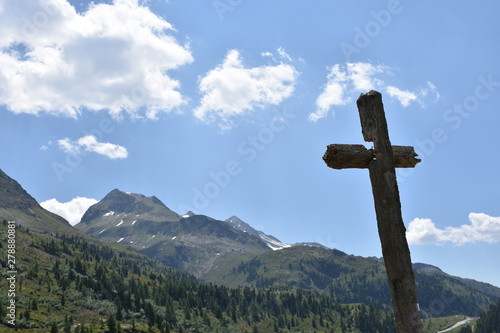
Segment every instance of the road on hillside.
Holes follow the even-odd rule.
[[[443,333],[451,330],[460,326],[462,326],[467,324],[474,318],[469,318],[469,317],[464,320],[458,322],[452,326],[444,330],[442,330],[435,333]]]

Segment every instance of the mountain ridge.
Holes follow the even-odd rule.
[[[31,229],[45,232],[69,234],[73,235],[79,233],[64,218],[45,209],[17,182],[0,169],[0,219],[11,220],[16,220],[19,224]],[[40,223],[44,221],[47,223]]]
[[[157,198],[153,196],[147,197],[141,194],[126,192],[116,189],[109,193],[100,201],[90,207],[75,228],[85,232],[101,240],[125,243],[139,251],[170,266],[184,270],[200,278],[209,271],[221,255],[237,256],[243,253],[259,254],[270,249],[265,242],[253,234],[233,228],[230,224],[204,215],[188,214],[180,215],[172,211]]]
[[[268,235],[261,231],[259,231],[250,226],[250,225],[234,215],[229,218],[223,221],[231,225],[235,229],[243,231],[260,238],[273,250],[279,250],[288,247],[293,246],[282,242],[274,236]]]
[[[101,200],[97,203],[91,206],[84,214],[81,219],[80,223],[87,224],[90,222],[95,220],[99,215],[103,215],[107,213],[114,215],[114,212],[126,214],[133,212],[140,214],[147,214],[147,216],[143,217],[153,221],[173,221],[177,222],[180,218],[178,214],[172,211],[160,201],[157,197],[153,196],[147,197],[141,194],[132,193],[128,192],[124,192],[118,189],[115,189],[110,192]]]
[[[230,287],[240,286],[279,290],[302,289],[309,290],[322,294],[327,294],[345,303],[354,303],[375,304],[391,306],[391,299],[383,260],[374,258],[349,255],[340,250],[298,245],[278,251],[268,252],[224,265],[215,266],[204,279],[208,282],[223,284]],[[430,316],[442,316],[453,315],[457,309],[472,316],[477,316],[500,298],[500,288],[479,281],[452,276],[431,265],[416,263],[414,267],[419,302],[423,313]]]

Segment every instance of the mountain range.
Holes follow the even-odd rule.
[[[303,289],[329,295],[346,303],[374,303],[386,306],[391,304],[390,293],[387,286],[385,267],[382,259],[355,256],[314,243],[286,244],[275,237],[257,230],[234,215],[223,221],[200,215],[190,214],[180,215],[172,211],[157,198],[122,191],[115,189],[98,202],[89,208],[75,228],[85,232],[100,240],[123,243],[143,254],[167,265],[195,275],[200,280],[235,288],[239,287],[266,288],[277,290]],[[418,262],[414,267],[418,284],[420,306],[423,312],[430,316],[442,316],[462,313],[477,315],[486,309],[500,297],[500,289],[491,285],[448,275],[439,268]]]
[[[261,332],[298,331],[306,332],[321,331],[346,331],[359,332],[369,327],[386,332],[395,332],[390,309],[359,304],[341,304],[331,297],[301,290],[277,291],[248,288],[231,288],[221,285],[202,283],[192,275],[165,265],[140,253],[122,241],[103,242],[72,227],[66,220],[47,211],[15,181],[0,171],[0,255],[3,259],[0,286],[0,332],[131,332],[135,333],[146,332],[162,333],[191,331],[196,332]],[[213,238],[222,238],[216,245],[238,241],[251,243],[250,247],[272,251],[258,238],[232,228],[228,223],[201,216],[179,217],[165,209],[157,199],[114,191],[108,207],[119,211],[127,207],[134,207],[122,215],[142,213],[146,223],[157,223],[156,227],[178,225],[172,231],[185,238],[194,238],[208,234]],[[100,218],[103,214],[94,208],[87,216]],[[140,225],[138,220],[131,220],[129,224]],[[188,239],[187,245],[194,241]],[[116,212],[106,216],[115,216]]]
[[[64,219],[43,209],[20,185],[0,170],[0,220],[16,221],[26,240],[23,264],[25,274],[40,270],[34,266],[36,262],[44,263],[28,257],[36,253],[41,259],[61,255],[68,267],[63,270],[68,279],[58,283],[82,283],[83,279],[94,279],[100,272],[95,258],[84,253],[90,248],[105,247],[107,255],[121,273],[148,274],[148,279],[159,276],[155,272],[174,269],[188,279],[191,274],[203,283],[208,281],[210,286],[223,286],[232,290],[266,290],[283,294],[295,291],[311,292],[343,304],[373,304],[384,309],[390,309],[390,298],[383,259],[353,256],[336,249],[330,249],[318,244],[285,244],[277,238],[255,229],[234,215],[223,221],[191,213],[180,215],[171,210],[156,197],[113,190],[100,201],[88,209],[78,224],[73,227]],[[500,299],[500,288],[485,283],[448,275],[437,267],[417,262],[414,266],[421,310],[426,318],[462,314],[473,316],[479,315]],[[54,263],[44,262],[45,275],[54,274]],[[147,267],[157,267],[152,270],[143,268],[145,260],[149,257]],[[104,296],[111,299],[116,296],[114,291]],[[142,260],[142,264],[133,264],[133,260]],[[83,257],[77,260],[70,253]],[[128,262],[126,269],[119,262]]]
[[[188,214],[181,216],[171,210],[155,197],[147,197],[143,195],[124,192],[115,189],[94,205],[89,208],[75,228],[87,233],[100,240],[124,243],[140,252],[169,266],[183,270],[201,278],[211,270],[218,258],[222,256],[229,257],[244,254],[259,254],[270,250],[266,242],[252,232],[243,231],[233,227],[230,222],[219,221],[203,215]]]

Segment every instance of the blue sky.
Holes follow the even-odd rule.
[[[363,143],[355,101],[359,95],[372,89],[382,92],[392,144],[414,146],[423,161],[414,169],[397,170],[402,206],[413,261],[436,265],[451,274],[500,285],[500,223],[498,138],[500,90],[498,2],[492,1],[463,2],[393,1],[250,1],[242,0],[154,1],[76,1],[0,0],[0,149],[2,170],[20,182],[39,202],[76,223],[85,209],[114,189],[156,196],[178,214],[190,210],[220,219],[236,215],[249,224],[288,243],[317,242],[360,256],[381,256],[368,170],[330,170],[321,159],[329,143]]]

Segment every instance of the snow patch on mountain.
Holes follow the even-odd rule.
[[[280,250],[282,249],[291,247],[292,245],[284,243],[275,238],[271,236],[271,237],[267,235],[262,232],[260,232],[260,237],[267,245],[269,247],[273,250]]]
[[[233,216],[225,220],[225,222],[231,225],[234,229],[245,232],[260,238],[268,247],[275,251],[293,246],[282,242],[278,239],[273,236],[268,235],[261,231],[258,231],[242,220],[235,216]]]

